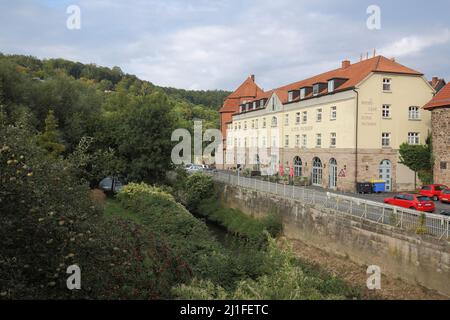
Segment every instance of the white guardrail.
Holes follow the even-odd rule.
[[[300,202],[332,209],[351,217],[373,222],[385,225],[389,225],[420,234],[426,234],[441,239],[445,238],[450,239],[450,217],[442,215],[418,212],[413,210],[389,205],[382,203],[320,190],[316,190],[312,188],[275,183],[255,178],[248,178],[224,172],[216,172],[212,174],[214,180],[231,185],[237,186],[277,195],[283,197]]]

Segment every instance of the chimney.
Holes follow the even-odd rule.
[[[255,81],[255,75],[251,74],[253,75],[250,75],[250,77],[254,83]]]
[[[432,85],[433,87],[439,82],[439,78],[437,77],[433,77],[432,80]]]
[[[349,60],[346,60],[342,61],[342,69],[346,69],[346,68],[350,67],[351,64]]]

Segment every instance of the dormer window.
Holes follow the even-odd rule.
[[[331,80],[329,80],[328,83],[328,92],[330,93],[334,91],[335,89],[335,80],[333,79]]]
[[[319,84],[314,84],[313,87],[313,96],[317,96],[319,93]]]
[[[294,92],[293,91],[289,91],[288,94],[288,102],[292,102],[293,100],[293,94]]]
[[[300,99],[305,99],[306,95],[306,88],[302,88],[301,90],[300,88]]]
[[[264,99],[263,99],[261,100],[260,101],[260,107],[263,108],[265,103],[264,104]]]
[[[257,104],[255,100],[253,103],[253,110],[257,108]]]

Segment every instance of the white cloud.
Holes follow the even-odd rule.
[[[397,41],[381,49],[380,52],[383,55],[393,57],[400,57],[412,55],[419,53],[428,48],[431,47],[448,43],[450,40],[450,29],[446,29],[436,33],[428,35],[416,35],[404,37]]]

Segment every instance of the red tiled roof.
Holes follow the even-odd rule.
[[[220,110],[221,113],[226,112],[235,112],[239,109],[239,105],[245,101],[243,100],[251,100],[260,95],[265,93],[255,82],[254,77],[250,76],[232,93],[228,96],[224,102],[223,106]]]
[[[288,91],[298,90],[303,87],[310,87],[314,84],[322,82],[326,83],[331,79],[335,78],[348,79],[342,85],[335,90],[335,92],[352,89],[372,72],[393,73],[415,75],[422,76],[423,74],[415,70],[411,69],[383,56],[376,56],[376,57],[356,63],[344,68],[341,68],[326,72],[310,78],[287,85],[256,96],[255,100],[259,100],[263,98],[267,98],[267,95],[271,96],[274,91],[283,103],[288,103]],[[328,93],[327,88],[319,94],[322,95]],[[312,97],[312,93],[305,97],[306,98]]]
[[[450,107],[450,83],[449,83],[439,91],[433,98],[433,99],[424,106],[424,109],[431,110],[438,107],[443,107],[447,106]]]

